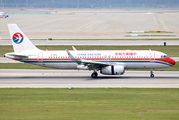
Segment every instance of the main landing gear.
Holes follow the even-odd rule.
[[[97,78],[98,74],[98,73],[94,71],[91,75],[92,78]]]
[[[150,76],[152,79],[154,76],[152,69],[153,70],[152,68],[150,71],[151,75]]]

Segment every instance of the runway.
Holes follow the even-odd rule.
[[[165,40],[167,41],[163,40],[54,40],[50,41],[44,40],[32,40],[32,43],[35,45],[92,45],[96,46],[101,45],[164,45],[164,42],[166,42],[166,45],[179,45],[179,41],[177,40]],[[0,45],[12,45],[12,44],[11,40],[0,40]]]
[[[155,77],[156,78],[150,78],[149,76],[150,72],[148,71],[126,71],[125,75],[119,76],[108,76],[99,74],[98,78],[94,79],[90,77],[92,71],[88,71],[68,70],[41,70],[21,69],[1,69],[0,72],[0,88],[70,88],[122,88],[179,88],[179,71],[154,71]]]

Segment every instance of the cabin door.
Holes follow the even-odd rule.
[[[111,60],[111,55],[106,56],[108,55],[104,55],[104,60],[107,61]]]
[[[40,52],[38,54],[38,62],[43,62],[43,54],[44,53]]]
[[[155,53],[154,52],[150,52],[150,62],[155,62]]]

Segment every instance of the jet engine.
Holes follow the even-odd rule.
[[[114,65],[116,66],[108,66],[102,67],[102,69],[100,71],[101,74],[110,75],[120,75],[124,74],[125,71],[124,66],[120,65],[121,66],[118,65]]]

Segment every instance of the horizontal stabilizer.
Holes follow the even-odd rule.
[[[28,59],[28,56],[22,54],[14,53],[8,53],[4,55],[5,57],[9,58],[13,59],[11,58],[15,58],[24,59],[22,60]]]

